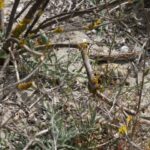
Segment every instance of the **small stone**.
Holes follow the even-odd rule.
[[[120,51],[124,53],[129,51],[129,47],[127,46],[122,46],[120,49]]]

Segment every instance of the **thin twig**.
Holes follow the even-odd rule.
[[[14,21],[15,14],[17,10],[17,8],[19,4],[20,0],[15,0],[12,10],[10,16],[8,24],[6,31],[6,33],[5,37],[7,38],[9,35],[11,31]]]

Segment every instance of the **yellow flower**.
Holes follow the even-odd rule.
[[[26,82],[20,83],[18,84],[17,87],[19,90],[26,90],[31,87],[34,86],[32,87],[36,87],[35,82],[33,81],[28,81],[30,82]]]
[[[26,44],[26,40],[24,39],[20,39],[19,42],[20,46],[22,47],[24,47],[22,46]]]
[[[87,49],[89,44],[86,39],[83,39],[83,42],[79,44],[78,45],[79,49]]]
[[[96,28],[102,23],[101,19],[96,19],[94,23],[94,28]]]
[[[91,30],[95,29],[102,23],[101,19],[96,19],[95,21],[88,25],[83,28],[86,30]]]
[[[50,42],[49,41],[47,45],[46,43],[46,48],[52,48],[53,46],[54,45]]]
[[[0,0],[0,10],[2,10],[3,9],[5,5],[4,0]]]
[[[126,135],[128,130],[126,125],[121,125],[119,129],[118,130],[119,134],[122,135]]]
[[[56,33],[60,33],[64,32],[64,29],[62,27],[58,27],[54,29],[53,32]]]
[[[133,120],[133,117],[130,115],[129,116],[128,115],[126,119],[127,125]]]
[[[91,81],[89,81],[88,86],[89,92],[95,94],[98,89],[100,88],[99,82],[99,78],[97,76],[93,76],[95,77],[92,77]]]
[[[25,18],[21,21],[20,21],[12,32],[13,36],[18,38],[21,33],[23,32],[27,25],[28,24],[29,24],[31,20],[27,18]]]

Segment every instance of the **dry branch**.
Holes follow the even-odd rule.
[[[141,57],[142,53],[140,52],[127,52],[129,53],[115,54],[110,55],[104,54],[100,54],[90,55],[90,59],[96,60],[96,61],[98,64],[110,62],[111,63],[127,63],[135,60]],[[51,43],[53,44],[45,45],[41,45],[34,48],[37,50],[43,50],[47,48],[77,48],[78,50],[80,43],[63,43],[65,44],[61,43]]]
[[[96,12],[94,11],[98,11],[99,12],[107,8],[107,9],[110,8],[110,9],[119,5],[123,4],[123,3],[128,1],[126,0],[124,0],[120,1],[116,0],[116,1],[109,3],[101,5],[96,6],[85,10],[76,11],[72,11],[67,13],[62,13],[60,14],[47,19],[40,24],[39,25],[38,27],[33,30],[32,29],[32,33],[36,33],[41,29],[43,29],[59,22],[64,21],[70,18],[76,17],[77,16],[81,16],[85,14],[94,13]]]
[[[115,63],[126,63],[132,61],[133,61],[139,57],[141,53],[142,52],[128,52],[130,53],[116,54],[109,55],[105,54],[101,54],[91,55],[90,58],[96,60],[98,64],[103,63],[108,63],[106,62]]]
[[[17,10],[17,8],[19,4],[20,0],[16,0],[14,3],[13,8],[12,8],[10,16],[8,25],[6,30],[6,34],[5,37],[7,38],[8,37],[10,33],[14,22],[14,18]]]
[[[94,75],[89,59],[89,57],[87,53],[87,49],[80,49],[81,51],[81,53],[84,65],[85,66],[88,79],[88,83],[89,83],[91,89],[89,91],[99,98],[100,98],[100,100],[104,102],[111,107],[113,106],[113,102],[110,100],[112,99],[110,99],[100,92],[99,91],[97,88],[97,83],[95,81],[97,80],[92,80],[95,78]],[[123,110],[123,111],[129,115],[131,115],[135,116],[136,114],[137,113],[133,110],[127,109],[129,108],[123,107],[121,108],[121,106],[117,103],[115,103],[115,106],[119,107],[119,108]],[[139,117],[143,118],[142,116]],[[127,59],[129,57],[125,58]],[[125,55],[127,56],[129,55]]]
[[[1,0],[0,4],[1,2],[0,7],[0,31],[3,32],[4,30],[4,10],[5,0]]]
[[[38,0],[36,0],[36,1],[30,9],[26,15],[22,20],[20,24],[17,24],[17,25],[13,31],[12,30],[12,35],[15,37],[19,37],[22,32],[24,32],[26,29],[28,24],[31,23],[32,19],[33,19],[35,14],[39,8],[45,1],[45,0],[44,1]]]

